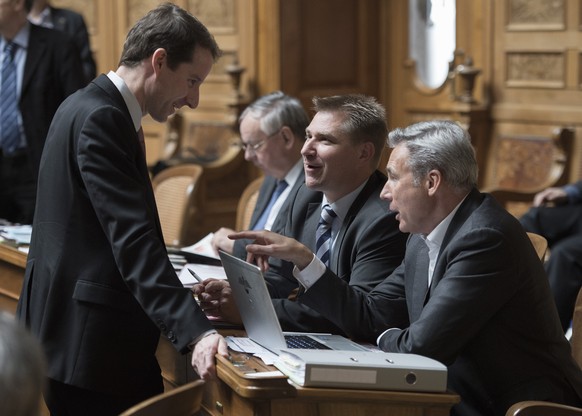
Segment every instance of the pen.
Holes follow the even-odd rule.
[[[195,272],[192,269],[188,268],[187,269],[194,278],[200,283],[202,283],[203,279]]]

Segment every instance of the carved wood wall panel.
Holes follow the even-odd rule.
[[[571,181],[582,177],[582,51],[582,0],[492,0],[495,4],[491,29],[493,43],[491,91],[492,95],[492,128],[502,125],[516,134],[537,134],[529,130],[534,125],[554,128],[573,127],[575,140],[570,162],[575,168],[571,170]]]
[[[566,69],[565,64],[566,60],[564,54],[560,52],[509,52],[507,55],[507,87],[514,87],[563,88],[565,85],[565,73]]]
[[[527,31],[532,30],[542,31],[547,30],[563,30],[565,27],[566,4],[565,0],[554,0],[550,1],[544,0],[509,0],[507,3],[507,30],[523,30]]]

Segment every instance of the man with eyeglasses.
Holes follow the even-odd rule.
[[[304,182],[304,173],[301,158],[301,151],[305,138],[305,129],[309,123],[308,115],[299,100],[280,91],[276,91],[259,98],[245,109],[239,118],[241,142],[240,144],[246,160],[252,163],[264,172],[265,178],[260,189],[256,205],[251,218],[250,228],[254,230],[266,230],[282,231],[290,201]],[[241,258],[246,258],[245,240],[235,242],[227,237],[235,231],[224,226],[214,233],[212,243],[214,250],[222,250]]]

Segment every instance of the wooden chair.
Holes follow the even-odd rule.
[[[555,403],[538,401],[524,401],[515,404],[508,409],[505,416],[573,416],[582,415],[582,408],[578,408]]]
[[[491,193],[505,208],[516,217],[523,215],[531,205],[535,194],[551,186],[560,186],[569,182],[571,159],[574,142],[574,135],[573,130],[566,128],[556,129],[552,137],[538,136],[513,136],[505,135],[497,138],[491,147],[487,163],[485,183],[483,191]]]
[[[544,261],[548,246],[547,240],[542,236],[531,232],[528,232],[527,234],[539,257],[542,262]]]
[[[259,177],[251,182],[244,190],[238,202],[236,218],[236,230],[239,231],[249,229],[251,219],[257,200],[260,188],[265,177]]]
[[[197,210],[195,197],[200,177],[204,171],[201,166],[193,164],[184,164],[167,168],[153,178],[152,183],[165,242],[169,246],[183,246],[193,243],[186,238],[192,234],[189,229],[195,225],[194,219]]]
[[[123,412],[120,416],[191,416],[197,414],[201,406],[204,383],[203,379],[192,382],[160,394],[144,401],[134,406]]]

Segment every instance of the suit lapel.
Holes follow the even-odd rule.
[[[410,248],[413,257],[407,259],[407,262],[413,261],[413,265],[407,264],[406,267],[412,266],[413,271],[412,303],[410,309],[410,322],[412,323],[418,319],[426,302],[428,293],[428,269],[429,263],[428,248],[426,244],[420,236],[415,236],[416,240],[414,246],[407,247],[407,252]]]
[[[44,38],[38,35],[36,28],[36,26],[31,24],[30,27],[30,33],[29,42],[26,55],[26,59],[24,68],[21,92],[21,96],[25,95],[27,89],[36,70],[39,66],[42,59],[46,51],[46,42]]]
[[[355,199],[347,213],[345,218],[342,223],[335,241],[330,260],[330,268],[336,272],[339,272],[339,268],[340,258],[339,254],[342,250],[342,246],[347,232],[352,223],[357,215],[369,198],[371,193],[376,190],[380,179],[379,172],[375,171],[369,178],[366,184]]]

